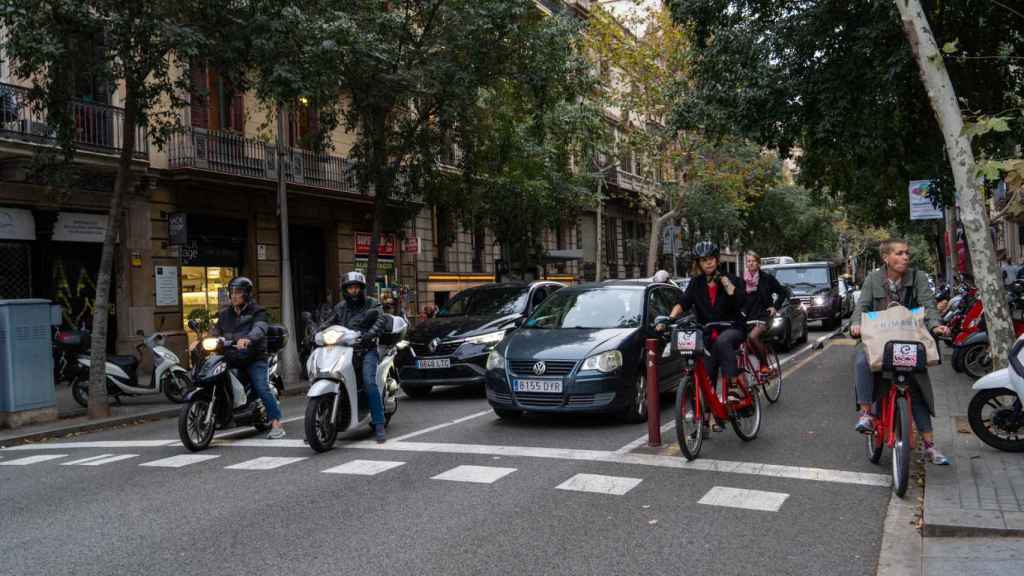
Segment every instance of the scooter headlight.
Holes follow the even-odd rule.
[[[208,352],[212,352],[216,351],[219,345],[219,338],[204,338],[202,344],[203,349]]]

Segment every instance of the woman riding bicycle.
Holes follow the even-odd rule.
[[[745,290],[745,300],[744,313],[749,331],[747,341],[748,345],[758,359],[761,373],[767,375],[772,372],[767,359],[767,349],[761,338],[768,329],[775,313],[790,297],[790,291],[773,276],[761,271],[761,259],[755,252],[748,252],[746,259],[746,270],[744,274]]]
[[[701,241],[693,248],[694,266],[694,277],[669,315],[674,319],[679,318],[686,310],[695,313],[697,321],[702,324],[717,323],[729,323],[728,327],[724,326],[712,330],[711,356],[706,360],[706,369],[712,382],[718,382],[717,373],[719,368],[731,384],[739,379],[736,352],[745,338],[744,323],[742,315],[745,296],[744,290],[738,289],[741,284],[737,278],[719,273],[719,248],[711,241]]]
[[[870,273],[864,281],[860,296],[851,319],[850,333],[855,338],[861,335],[861,317],[863,312],[880,311],[897,304],[908,308],[923,307],[925,311],[925,324],[934,335],[947,335],[948,328],[941,325],[933,294],[929,288],[927,276],[923,271],[909,269],[910,252],[906,240],[890,239],[880,243],[880,254],[885,265]],[[924,441],[926,459],[935,464],[949,464],[948,459],[935,447],[931,417],[934,412],[932,390],[929,377],[926,372],[915,377],[918,393],[912,394],[911,410],[915,425]],[[855,360],[856,399],[861,413],[856,425],[857,432],[869,433],[874,430],[874,413],[873,406],[877,398],[875,375],[871,370],[864,349],[860,345]]]

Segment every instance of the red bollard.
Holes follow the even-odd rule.
[[[658,384],[657,367],[658,339],[647,339],[645,343],[646,355],[646,380],[647,392],[646,396],[648,417],[647,421],[648,429],[648,446],[653,447],[661,447],[660,404],[660,393]]]

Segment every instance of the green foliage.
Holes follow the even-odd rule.
[[[779,186],[768,189],[751,208],[742,237],[743,246],[763,255],[787,255],[795,257],[831,257],[835,255],[839,240],[834,223],[834,212],[820,205],[805,188],[794,186]]]

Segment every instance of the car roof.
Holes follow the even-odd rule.
[[[649,286],[664,286],[675,287],[670,284],[664,283],[657,283],[653,282],[649,279],[613,279],[600,282],[593,282],[570,287],[573,288],[583,288],[590,289],[616,287],[629,288],[645,288]]]
[[[765,265],[763,269],[772,269],[795,268],[808,267],[833,266],[832,262],[822,261],[816,261],[812,262],[799,262],[787,264],[779,264]]]
[[[491,283],[483,284],[467,288],[461,291],[503,288],[527,288],[543,284],[559,284],[558,282],[545,280],[528,282],[518,282],[514,281],[495,283]]]

